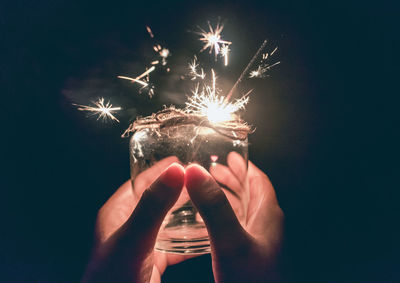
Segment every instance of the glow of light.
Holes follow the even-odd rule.
[[[189,113],[193,113],[201,115],[206,116],[209,121],[213,123],[217,123],[234,120],[234,113],[239,110],[244,109],[249,100],[248,93],[241,98],[233,102],[226,101],[224,96],[218,95],[216,89],[216,79],[214,71],[212,69],[212,85],[203,87],[202,91],[200,93],[198,84],[191,97],[188,97],[185,110]]]
[[[101,98],[97,101],[93,102],[94,106],[90,106],[74,104],[72,105],[78,106],[77,110],[82,111],[88,111],[98,115],[98,116],[97,120],[101,119],[105,120],[108,118],[115,121],[119,122],[119,121],[112,113],[112,112],[121,110],[123,108],[119,107],[112,107],[112,105],[110,102],[104,103],[104,98]]]
[[[209,31],[206,31],[200,28],[200,32],[197,33],[201,36],[200,41],[204,42],[204,46],[201,50],[201,52],[209,48],[209,53],[211,54],[214,50],[215,56],[216,58],[219,53],[220,53],[221,46],[220,45],[224,46],[225,45],[229,45],[232,43],[231,42],[221,39],[221,33],[223,29],[223,25],[218,24],[214,29],[208,21],[208,23]]]

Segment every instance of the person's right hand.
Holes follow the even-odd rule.
[[[199,211],[206,225],[211,241],[213,271],[216,282],[274,282],[279,281],[278,255],[281,245],[283,230],[283,213],[277,201],[274,189],[268,177],[259,169],[253,163],[249,162],[248,169],[244,160],[239,154],[233,152],[228,155],[228,167],[221,165],[210,169],[211,175],[202,167],[198,165],[189,165],[185,171],[186,187],[192,201]],[[216,181],[229,188],[233,191],[243,190],[247,178],[249,178],[249,204],[247,212],[246,227],[242,227],[235,214],[230,202]]]
[[[130,180],[121,186],[108,200],[99,211],[96,223],[95,238],[95,243],[92,257],[89,263],[82,281],[86,283],[111,282],[146,282],[157,283],[161,281],[161,276],[167,266],[181,262],[191,256],[164,253],[153,250],[158,232],[165,216],[177,200],[181,193],[184,182],[184,168],[177,163],[178,159],[172,156],[158,162],[138,175],[135,180],[135,188],[139,195],[134,194]]]

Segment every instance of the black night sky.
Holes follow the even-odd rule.
[[[398,87],[394,84],[399,68],[394,63],[394,53],[398,46],[397,29],[398,8],[386,1],[297,1],[140,1],[94,1],[90,3],[81,1],[37,1],[0,1],[0,84],[2,133],[1,137],[0,282],[77,282],[83,273],[91,248],[94,223],[97,211],[108,198],[129,176],[128,141],[119,137],[129,122],[129,115],[148,115],[164,104],[176,103],[167,95],[150,100],[133,88],[116,79],[115,75],[133,68],[129,63],[144,67],[142,54],[146,51],[149,38],[144,25],[150,25],[158,38],[176,55],[192,51],[198,37],[189,31],[219,18],[225,21],[224,37],[233,40],[230,71],[225,78],[232,83],[265,38],[279,47],[278,58],[282,63],[265,79],[252,82],[253,93],[244,118],[258,128],[250,138],[250,159],[268,174],[274,184],[280,204],[286,216],[285,272],[289,282],[400,282],[400,244],[398,202],[398,162],[396,156],[398,125]],[[109,97],[114,104],[126,105],[127,93],[138,98],[129,105],[131,112],[120,115],[121,123],[100,123],[73,108],[71,102],[88,103],[90,93]],[[162,282],[211,282],[210,257],[204,256],[167,269]]]

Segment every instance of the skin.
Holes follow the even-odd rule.
[[[103,206],[98,213],[95,234],[95,244],[92,257],[81,282],[161,282],[161,276],[167,266],[178,263],[191,257],[154,251],[154,247],[158,231],[167,212],[178,200],[184,185],[191,199],[205,222],[211,242],[213,272],[216,282],[275,282],[279,280],[278,257],[281,245],[283,222],[283,213],[278,204],[273,187],[267,176],[252,163],[246,164],[241,156],[233,152],[228,155],[228,166],[218,165],[211,167],[209,171],[198,165],[190,165],[185,169],[177,163],[176,157],[168,157],[142,173],[135,179],[135,187],[144,192],[139,200],[135,199],[130,180],[123,184]],[[249,187],[247,214],[241,225],[233,210],[239,210],[240,204],[234,196],[244,190],[247,182]]]

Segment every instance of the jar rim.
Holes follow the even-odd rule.
[[[238,116],[232,116],[233,120],[214,123],[209,121],[206,116],[195,113],[189,113],[183,110],[170,107],[162,110],[149,116],[138,118],[132,123],[129,126],[122,135],[122,137],[128,137],[137,131],[144,129],[161,129],[169,127],[173,127],[183,125],[192,125],[210,128],[223,135],[233,139],[244,140],[247,138],[248,134],[254,132],[254,129]]]

